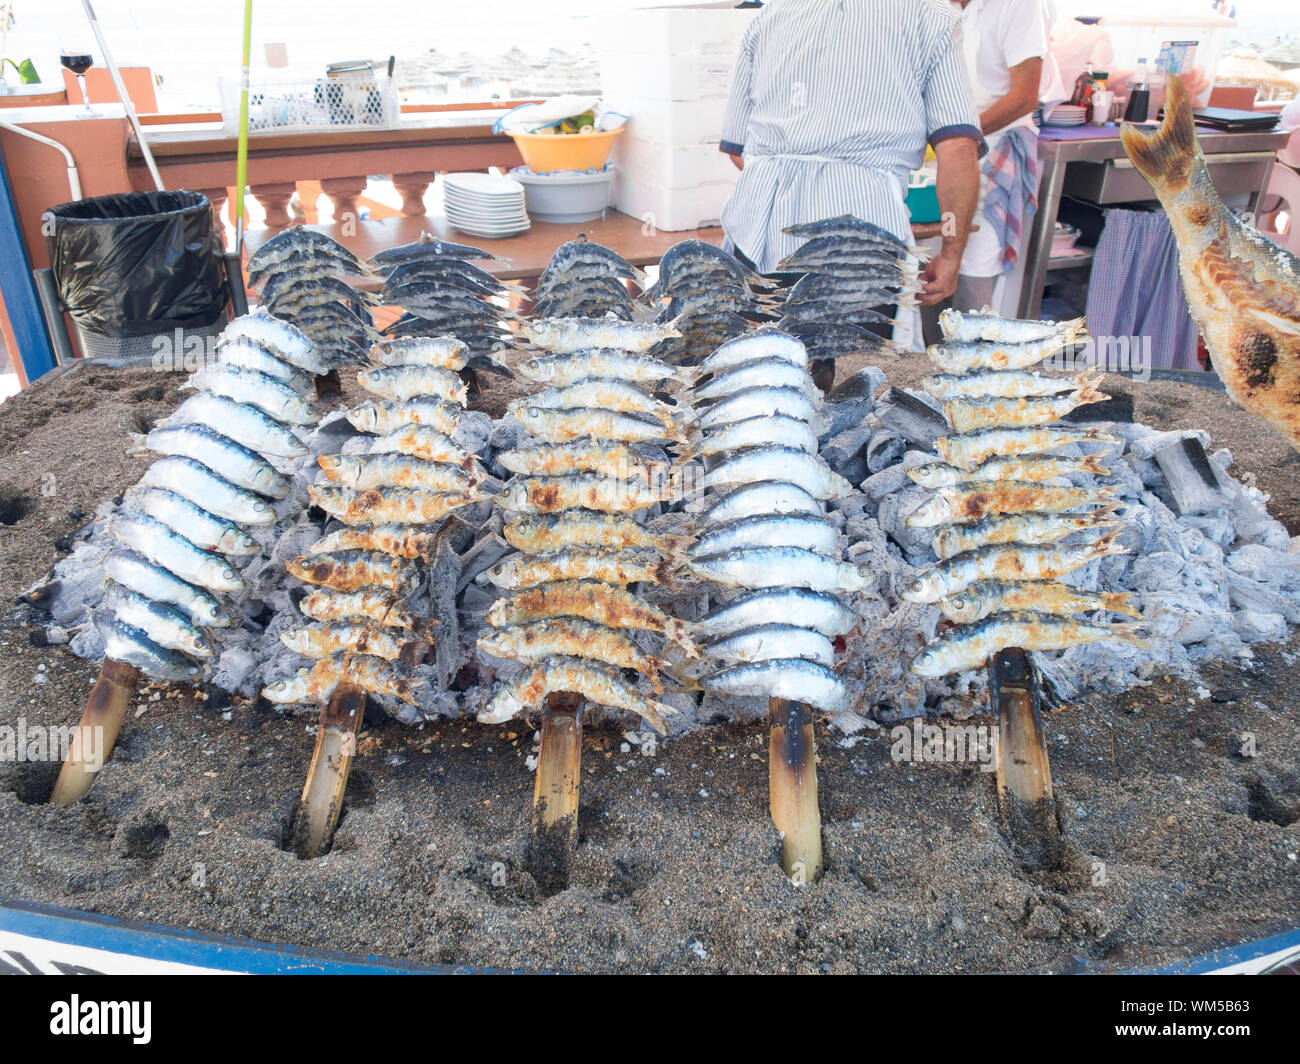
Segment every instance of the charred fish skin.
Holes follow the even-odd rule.
[[[441,336],[389,339],[372,344],[368,353],[373,362],[385,367],[412,366],[436,367],[457,372],[465,368],[469,353],[467,345],[451,334]]]
[[[939,316],[940,328],[946,340],[961,342],[1038,343],[1056,340],[1063,346],[1072,343],[1085,333],[1085,319],[1081,318],[1064,321],[1041,321],[1003,318],[994,314],[960,312],[953,308],[946,308]]]
[[[802,702],[830,714],[840,714],[850,708],[851,696],[847,686],[837,674],[825,665],[811,660],[795,658],[777,658],[739,664],[702,679],[700,684],[707,690],[730,695],[758,695]]]
[[[975,624],[952,629],[941,634],[918,654],[911,664],[911,671],[920,676],[935,677],[980,668],[998,651],[1014,646],[1033,651],[1061,650],[1076,645],[1113,639],[1139,646],[1147,645],[1132,624],[1096,624],[1040,613],[991,614]]]
[[[1232,400],[1279,431],[1300,450],[1300,259],[1246,225],[1224,205],[1209,174],[1196,135],[1191,99],[1177,75],[1169,77],[1163,125],[1149,133],[1127,123],[1121,127],[1121,140],[1136,169],[1147,178],[1164,207],[1179,248],[1180,273],[1190,313],[1204,336],[1211,359]]]
[[[599,473],[610,476],[638,477],[643,479],[662,467],[645,463],[630,449],[620,442],[604,440],[594,437],[582,437],[565,443],[521,446],[500,454],[497,460],[501,466],[513,473],[530,476],[541,475],[557,476],[581,472]]]
[[[603,549],[570,548],[545,555],[537,556],[519,555],[502,561],[486,570],[482,577],[501,590],[514,590],[558,581],[591,580],[621,586],[637,583],[659,583],[665,579],[671,563],[645,560],[629,553]]]
[[[363,455],[323,455],[318,458],[318,464],[328,479],[356,490],[398,488],[411,488],[439,492],[458,492],[469,494],[477,490],[483,481],[483,474],[472,473],[457,465],[429,461],[412,456],[394,453]]]
[[[415,699],[410,680],[396,672],[390,662],[380,657],[346,652],[317,661],[311,668],[302,670],[295,676],[278,681],[263,688],[262,695],[271,703],[288,704],[308,702],[325,703],[340,684],[349,683],[370,693],[394,697],[409,704],[414,704]]]
[[[496,694],[477,718],[483,724],[501,724],[528,710],[540,708],[547,694],[559,691],[575,692],[595,703],[638,714],[662,735],[667,733],[667,718],[677,714],[673,707],[648,699],[616,672],[597,663],[581,659],[551,658],[527,671]]]
[[[656,685],[661,662],[642,651],[631,640],[616,630],[583,619],[571,618],[549,618],[485,630],[478,638],[478,647],[495,657],[536,664],[557,656],[596,661],[614,668],[631,669],[647,677]]]
[[[529,404],[517,409],[515,416],[533,436],[546,443],[563,443],[590,436],[625,443],[646,443],[667,440],[686,440],[686,431],[683,427],[666,425],[662,420],[635,414],[589,408],[553,409]]]
[[[429,524],[440,520],[454,510],[479,501],[478,497],[455,493],[442,493],[402,488],[357,490],[334,484],[310,484],[307,492],[313,504],[347,525],[391,524]]]
[[[415,661],[426,645],[422,640],[414,637],[403,639],[391,628],[353,621],[336,622],[320,622],[280,633],[280,640],[287,647],[303,657],[319,660],[344,652],[349,652],[381,658],[388,661]]]
[[[194,625],[205,627],[228,627],[234,622],[228,610],[209,592],[186,581],[137,553],[126,549],[113,551],[106,559],[104,565],[105,575],[112,581],[149,599],[175,606],[187,614]]]
[[[1086,514],[1042,514],[1032,513],[990,518],[974,524],[948,526],[938,530],[933,539],[933,548],[940,561],[980,547],[1018,543],[1036,546],[1050,545],[1076,533],[1112,528],[1121,524],[1109,506]]]
[[[1072,443],[1089,442],[1107,444],[1119,444],[1119,440],[1105,431],[1109,426],[1092,426],[1081,428],[1044,425],[1043,426],[986,428],[972,433],[943,436],[935,441],[935,449],[946,464],[968,468],[974,468],[990,458],[1051,451]]]
[[[1062,417],[1081,406],[1106,400],[1111,397],[1098,391],[1092,383],[1087,383],[1073,391],[1049,397],[990,398],[962,397],[947,401],[944,405],[945,416],[954,432],[970,432],[989,427],[1042,425]]]
[[[286,563],[286,572],[304,583],[326,586],[338,591],[355,592],[367,587],[383,588],[400,594],[408,590],[413,583],[414,575],[404,560],[378,551],[345,550],[336,552],[308,554]]]
[[[1077,458],[1051,455],[996,456],[971,469],[939,463],[911,467],[907,471],[909,478],[918,485],[935,490],[977,481],[1042,481],[1078,473],[1084,473],[1105,477],[1110,475],[1109,468],[1101,464],[1101,453],[1095,453]]]
[[[432,559],[436,544],[436,534],[406,525],[393,524],[340,529],[325,536],[310,546],[309,554],[325,554],[348,550],[377,551],[405,559],[419,559],[429,563]]]
[[[990,516],[1021,513],[1056,513],[1114,504],[1115,496],[1110,488],[1094,489],[1052,486],[1036,482],[1021,482],[1006,480],[963,483],[938,489],[937,493],[908,517],[907,524],[911,527],[932,527],[947,523],[973,523]]]
[[[1137,617],[1141,614],[1132,604],[1127,593],[1093,592],[1070,587],[1057,581],[1020,581],[986,580],[943,598],[939,605],[944,616],[956,623],[973,623],[995,613],[1031,612],[1067,616],[1099,610],[1117,612]]]
[[[925,378],[921,383],[923,389],[934,398],[944,401],[960,398],[992,397],[1009,399],[1024,398],[1049,398],[1089,386],[1095,387],[1102,375],[1096,371],[1088,371],[1072,376],[1053,376],[1026,370],[997,370],[960,374],[939,374]]]
[[[459,466],[465,469],[472,469],[476,460],[449,435],[431,426],[412,423],[403,425],[383,436],[377,438],[371,445],[368,453],[372,455],[391,454],[406,454],[426,461]]]
[[[976,370],[1020,370],[1035,366],[1063,350],[1066,345],[1054,337],[1048,340],[1013,343],[993,341],[947,341],[927,347],[927,353],[933,363],[947,373],[964,373]]]
[[[856,625],[856,616],[832,594],[794,587],[765,589],[743,593],[694,626],[694,635],[701,640],[715,640],[778,618],[800,628],[819,632],[829,637],[845,635]]]
[[[574,617],[610,628],[622,630],[636,630],[661,633],[681,647],[688,657],[699,657],[699,651],[691,638],[689,625],[622,588],[595,580],[568,580],[542,584],[519,590],[494,602],[487,615],[487,622],[495,628],[558,617]]]
[[[503,537],[510,546],[529,554],[547,554],[573,547],[599,547],[607,549],[651,549],[667,555],[676,555],[682,547],[682,538],[653,533],[630,517],[575,507],[552,514],[518,513],[504,526]]]
[[[349,621],[372,621],[384,627],[393,627],[416,631],[422,630],[419,621],[402,606],[398,596],[390,590],[375,588],[364,588],[356,592],[346,593],[323,587],[316,587],[299,604],[300,612],[314,620],[326,622]]]
[[[1019,580],[1053,579],[1066,574],[1097,558],[1130,553],[1129,549],[1114,542],[1113,532],[1089,544],[1071,547],[1012,544],[982,547],[950,557],[919,576],[901,595],[905,601],[920,603],[938,603],[944,596],[959,592],[979,581],[994,578]]]
[[[346,418],[358,431],[384,436],[397,432],[410,425],[422,425],[430,427],[447,436],[453,436],[459,425],[462,411],[458,405],[437,398],[413,398],[406,400],[381,400],[364,403],[347,412]]]
[[[644,477],[622,478],[593,473],[574,473],[558,476],[535,476],[518,480],[494,499],[498,505],[512,512],[550,514],[569,509],[580,508],[614,514],[643,510],[659,502],[675,500],[677,488],[666,479],[656,482]]]

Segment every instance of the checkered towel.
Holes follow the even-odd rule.
[[[984,205],[984,214],[1002,246],[1002,270],[1008,272],[1014,271],[1020,248],[1023,224],[1036,211],[1039,174],[1036,131],[1024,126],[1015,126],[998,137],[982,164],[983,170],[992,180]]]

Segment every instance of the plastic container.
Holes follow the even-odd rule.
[[[1165,43],[1175,45],[1172,51],[1175,66],[1180,64],[1188,43],[1195,42],[1195,52],[1188,65],[1205,77],[1206,84],[1195,98],[1195,106],[1207,106],[1219,63],[1228,45],[1229,31],[1237,25],[1237,19],[1219,16],[1189,16],[1153,13],[1145,16],[1120,15],[1103,17],[1098,24],[1109,36],[1113,56],[1108,62],[1108,68],[1116,78],[1122,77],[1126,87],[1130,75],[1137,71],[1143,57],[1148,60],[1151,113],[1154,114],[1163,101],[1164,69],[1158,65]]]
[[[399,124],[400,110],[398,92],[394,80],[383,76],[350,74],[331,78],[267,78],[251,84],[249,90],[249,132],[323,131],[374,128],[394,128]],[[239,127],[240,95],[238,80],[218,78],[224,133],[235,135]]]
[[[527,134],[521,133],[511,134],[524,160],[524,166],[533,173],[542,174],[564,171],[589,171],[602,169],[607,164],[614,141],[622,129],[604,132],[591,132],[572,134]]]
[[[526,205],[529,216],[535,221],[547,223],[568,223],[586,221],[600,217],[610,203],[612,181],[615,173],[612,168],[589,172],[567,171],[536,173],[524,167],[516,167],[508,175],[525,187]]]
[[[932,179],[919,174],[914,174],[909,176],[909,184],[905,200],[911,222],[916,224],[937,223],[942,219],[937,193],[937,187]]]

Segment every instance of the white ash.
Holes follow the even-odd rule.
[[[1293,538],[1267,511],[1267,499],[1253,484],[1231,477],[1232,454],[1223,449],[1208,455],[1222,503],[1214,511],[1182,513],[1156,456],[1188,439],[1206,446],[1209,435],[1199,430],[1161,432],[1140,424],[1115,424],[1108,430],[1123,441],[1118,447],[1074,446],[1059,453],[1077,455],[1104,449],[1111,477],[1076,474],[1062,479],[1078,486],[1110,486],[1122,503],[1119,539],[1135,553],[1099,559],[1064,577],[1063,582],[1086,589],[1130,592],[1152,637],[1148,648],[1107,641],[1035,656],[1046,679],[1063,700],[1087,693],[1117,693],[1167,673],[1199,681],[1198,666],[1216,659],[1250,659],[1252,643],[1280,641],[1300,619],[1300,537]],[[906,516],[929,495],[906,477],[906,468],[940,459],[916,444],[896,461],[861,481],[865,511],[846,522],[850,560],[869,563],[877,585],[851,602],[863,620],[849,640],[842,673],[862,682],[857,711],[884,720],[920,715],[965,715],[986,710],[987,686],[983,672],[923,681],[907,671],[911,656],[934,634],[939,608],[903,603],[898,592],[936,560],[928,536],[906,526]],[[864,457],[822,448],[836,472],[859,470]]]

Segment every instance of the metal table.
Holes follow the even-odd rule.
[[[1080,254],[1053,260],[1051,252],[1055,224],[1063,194],[1104,206],[1154,200],[1154,192],[1133,166],[1120,141],[1117,127],[1098,128],[1095,137],[1084,139],[1055,139],[1045,130],[1038,140],[1040,179],[1037,207],[1025,247],[1025,268],[1017,315],[1022,318],[1038,318],[1048,270],[1085,265],[1092,257]],[[1266,190],[1275,154],[1290,138],[1285,131],[1255,132],[1220,132],[1199,128],[1197,136],[1220,195],[1249,194],[1252,213]]]

